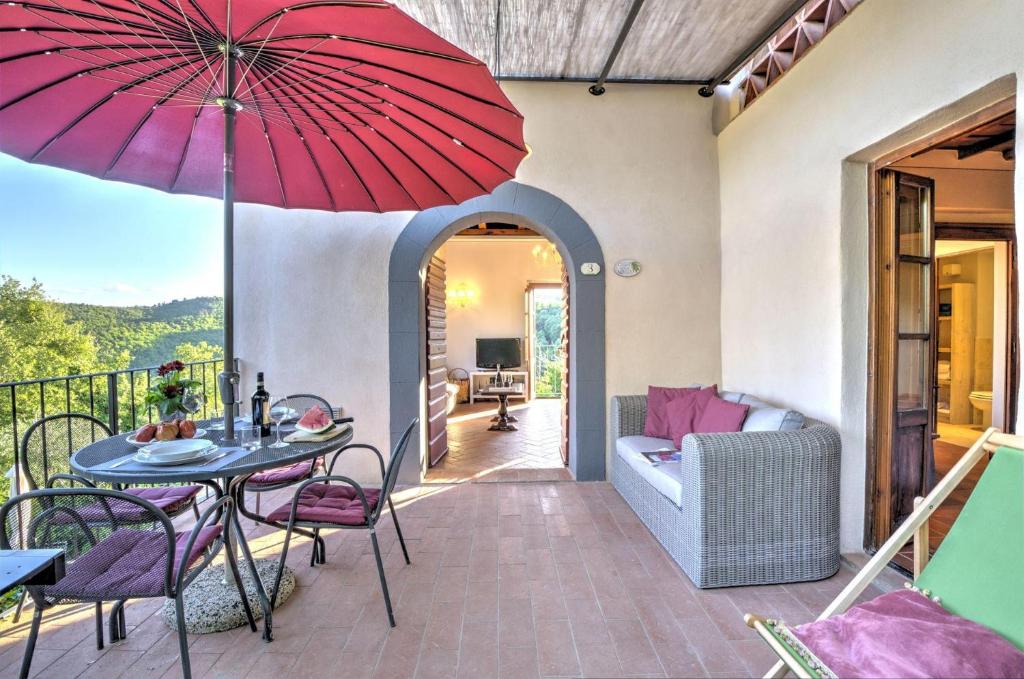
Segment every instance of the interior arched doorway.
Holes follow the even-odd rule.
[[[474,223],[493,222],[520,224],[541,233],[556,245],[569,273],[570,295],[569,469],[578,481],[605,480],[605,286],[603,253],[592,230],[573,208],[552,194],[511,180],[491,193],[457,205],[434,208],[417,214],[398,237],[390,258],[388,295],[389,301],[390,433],[393,445],[413,417],[422,416],[425,331],[423,325],[423,271],[430,257],[448,237]],[[408,483],[419,483],[425,469],[425,445],[421,426],[403,464],[401,479]],[[585,264],[598,264],[598,274],[584,274],[580,269]]]

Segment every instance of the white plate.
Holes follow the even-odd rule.
[[[126,442],[133,446],[140,448],[151,445],[155,445],[174,442],[174,441],[187,440],[193,440],[201,438],[207,433],[207,429],[198,428],[192,438],[193,439],[176,439],[172,441],[159,441],[155,439],[145,442],[140,442],[135,439],[135,433],[127,437]]]
[[[202,461],[219,453],[221,449],[211,443],[207,448],[189,457],[168,459],[164,458],[159,455],[146,455],[141,450],[133,456],[134,461],[144,465],[163,466],[169,466],[182,465]]]
[[[154,445],[149,445],[141,448],[137,456],[166,461],[182,459],[194,459],[215,444],[204,439],[179,439],[177,440],[160,442]]]

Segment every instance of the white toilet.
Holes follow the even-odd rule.
[[[973,407],[982,412],[982,422],[983,426],[989,426],[991,422],[992,404],[992,391],[977,390],[969,393],[969,401]]]

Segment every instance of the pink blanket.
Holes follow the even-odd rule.
[[[838,677],[989,678],[1024,678],[1024,653],[1005,639],[986,627],[948,612],[938,604],[917,592],[905,590],[885,594],[867,603],[854,606],[844,614],[793,628],[792,633]]]

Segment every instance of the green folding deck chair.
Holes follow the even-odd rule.
[[[919,541],[915,546],[915,587],[939,600],[943,609],[993,630],[1020,649],[1024,649],[1024,449],[1024,437],[1004,435],[991,428],[968,451],[878,552],[817,619],[821,620],[845,611],[870,584],[900,549],[912,538]],[[928,519],[975,465],[993,449],[994,454],[968,501],[934,555],[929,560],[927,546]],[[817,678],[823,676],[805,657],[779,622],[748,614],[745,621],[766,641],[781,660],[765,677],[783,676],[790,670],[800,677]]]

